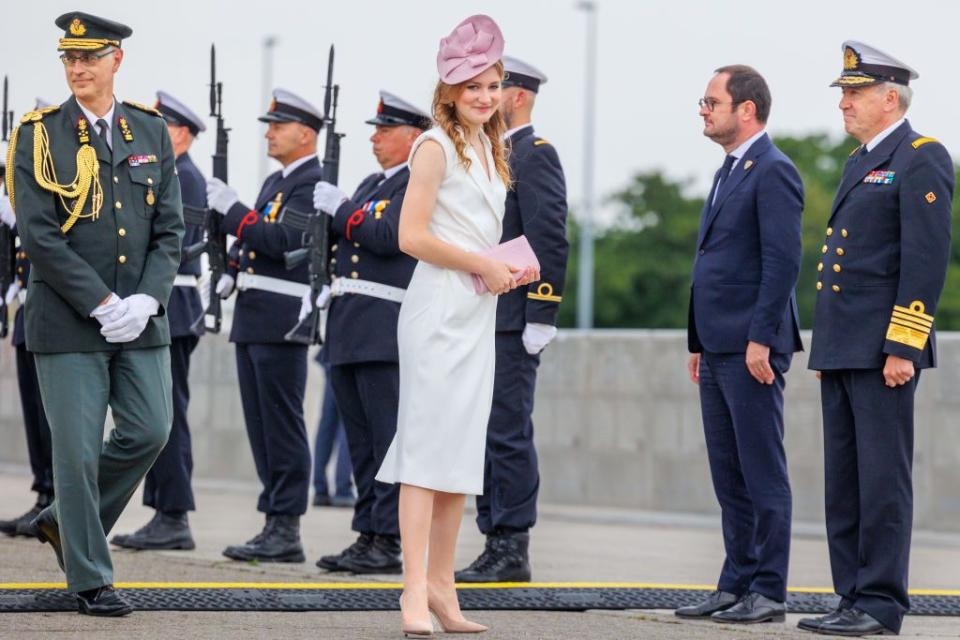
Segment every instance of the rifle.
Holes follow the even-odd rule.
[[[208,306],[200,317],[191,326],[191,331],[198,335],[202,327],[213,333],[220,333],[222,318],[221,300],[215,291],[220,277],[225,274],[227,267],[227,258],[226,235],[222,227],[222,216],[208,209],[201,209],[184,205],[183,210],[185,222],[201,226],[204,230],[204,237],[202,241],[184,248],[183,255],[185,260],[190,261],[203,253],[207,253],[210,271],[210,292]],[[215,152],[212,157],[213,163],[213,176],[227,183],[227,165],[228,135],[229,129],[225,127],[222,112],[222,82],[218,82],[216,78],[215,45],[211,46],[210,116],[216,118],[217,126]]]
[[[329,252],[331,217],[321,212],[301,212],[285,208],[278,217],[278,222],[303,233],[303,248],[284,253],[286,267],[289,271],[308,259],[308,266],[311,307],[310,313],[285,335],[285,340],[307,345],[321,344],[320,327],[320,309],[316,305],[316,301],[324,286],[331,283]],[[336,113],[340,86],[333,84],[334,48],[332,44],[329,51],[327,81],[325,88],[323,124],[326,129],[325,150],[322,166],[322,180],[334,185],[338,183],[340,148],[340,141],[345,134],[336,132]]]
[[[15,235],[13,230],[0,222],[0,338],[5,338],[9,332],[8,306],[5,301],[6,292],[15,280]],[[8,78],[4,75],[2,103],[2,141],[8,143],[10,130],[13,125],[13,112],[8,109]],[[6,172],[6,157],[0,160],[0,183],[5,184]]]

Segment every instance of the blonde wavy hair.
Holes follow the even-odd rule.
[[[457,112],[455,102],[472,79],[460,83],[453,85],[438,81],[432,103],[432,113],[437,124],[453,142],[459,162],[468,171],[472,161],[466,156],[466,141],[462,133],[465,128]],[[499,108],[483,126],[483,130],[491,142],[491,148],[496,172],[508,189],[512,183],[503,136],[507,129],[505,120]],[[504,65],[499,60],[494,66],[502,80],[504,76]]]

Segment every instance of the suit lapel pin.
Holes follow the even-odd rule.
[[[744,165],[744,171],[749,170],[753,165],[755,163],[751,160],[747,160]]]

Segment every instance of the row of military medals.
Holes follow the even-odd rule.
[[[78,138],[78,142],[82,145],[90,143],[89,125],[87,119],[81,115],[78,121],[77,128]],[[118,120],[118,124],[122,136],[125,142],[133,142],[134,138],[128,122],[125,117],[121,116]],[[145,198],[145,201],[148,206],[153,206],[157,200],[153,189],[153,185],[149,185]],[[96,211],[102,203],[102,193],[100,203],[94,203]]]

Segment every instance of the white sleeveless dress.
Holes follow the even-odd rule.
[[[421,261],[416,267],[402,303],[398,323],[399,369],[399,406],[397,432],[375,479],[385,483],[402,483],[450,493],[482,495],[487,426],[492,402],[495,366],[495,334],[497,297],[489,293],[476,294],[469,274],[440,267]],[[465,151],[472,164],[466,171],[458,160],[452,140],[438,127],[422,133],[412,148],[410,158],[425,140],[438,141],[446,157],[446,171],[439,188],[429,230],[439,239],[472,253],[495,246],[501,239],[506,189],[495,170],[489,139],[482,135],[491,180],[470,144]]]

